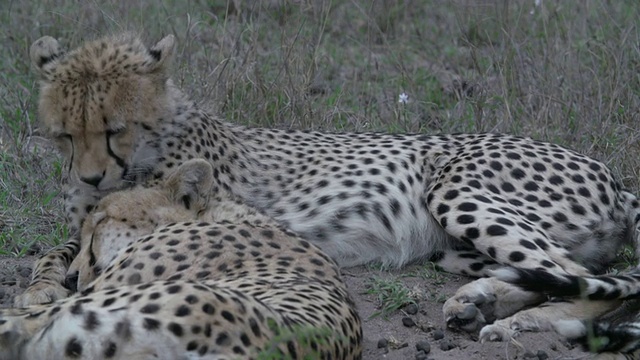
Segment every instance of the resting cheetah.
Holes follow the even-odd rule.
[[[46,36],[33,43],[30,57],[41,78],[39,112],[45,129],[69,162],[70,192],[67,208],[74,224],[79,224],[101,194],[149,178],[160,178],[187,159],[202,158],[213,164],[215,183],[317,245],[342,267],[373,262],[398,267],[413,261],[432,260],[447,271],[479,277],[490,275],[489,271],[507,264],[527,269],[543,268],[557,274],[588,275],[602,270],[623,244],[636,244],[637,198],[624,190],[603,163],[557,145],[502,134],[464,134],[442,135],[363,133],[328,133],[243,127],[227,123],[198,108],[170,81],[169,68],[175,41],[170,34],[148,50],[136,36],[124,34],[91,41],[66,54],[55,39]],[[541,316],[517,311],[545,300],[543,294],[527,292],[491,277],[464,286],[445,303],[443,311],[448,325],[474,332],[482,328],[481,339],[505,339],[518,330],[548,327],[548,320],[578,310],[552,303]],[[45,256],[36,267],[33,285],[17,303],[31,303],[65,294],[60,275],[77,252],[78,242],[72,238],[66,248]],[[500,323],[485,325],[499,318]]]
[[[79,294],[50,304],[17,309],[0,310],[0,359],[254,359],[259,351],[271,352],[275,358],[361,359],[362,333],[360,321],[335,263],[312,244],[281,228],[269,218],[221,194],[207,202],[213,181],[212,166],[203,160],[192,160],[184,163],[162,184],[154,188],[126,190],[106,196],[85,223],[82,232],[82,250],[72,264],[72,272],[79,271]]]

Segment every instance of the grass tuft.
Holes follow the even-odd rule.
[[[395,311],[404,307],[410,304],[417,304],[418,298],[418,294],[410,289],[400,280],[396,278],[391,278],[373,277],[368,281],[366,293],[367,294],[375,295],[378,303],[380,310],[373,313],[370,318],[381,316],[386,317]]]

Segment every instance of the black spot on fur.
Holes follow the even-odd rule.
[[[72,337],[67,343],[65,347],[65,355],[70,358],[81,358],[83,349],[82,345],[77,338],[78,337]]]
[[[156,330],[160,327],[161,323],[157,320],[152,318],[144,318],[143,323],[143,327],[148,330]]]
[[[221,312],[221,316],[226,320],[231,323],[235,323],[236,320],[234,315],[230,312],[226,310],[224,310]]]
[[[114,357],[117,351],[117,346],[114,342],[108,341],[104,349],[104,357],[108,359]]]
[[[466,212],[473,212],[477,210],[478,210],[478,206],[474,203],[470,202],[463,202],[458,206],[458,210]]]
[[[491,226],[487,227],[487,231],[488,235],[493,236],[500,236],[505,235],[507,234],[507,230],[503,227],[499,225],[489,225]]]
[[[171,322],[167,325],[167,329],[177,337],[181,337],[182,336],[184,332],[183,327],[179,324],[172,322]]]
[[[216,341],[216,345],[221,346],[228,346],[231,344],[231,340],[226,332],[222,331],[223,332],[220,332],[216,338],[215,343]]]
[[[204,303],[202,307],[202,311],[207,314],[212,315],[215,313],[215,307],[212,305],[208,303]]]
[[[456,198],[459,194],[458,190],[452,189],[454,190],[449,190],[446,194],[445,192],[444,199],[447,200],[452,200]]]
[[[89,331],[91,331],[95,329],[99,326],[100,326],[100,322],[95,312],[93,311],[88,311],[85,315],[84,328]]]
[[[184,305],[180,305],[176,310],[175,312],[175,316],[180,317],[182,317],[187,316],[191,314],[191,310],[188,306]]]
[[[526,256],[522,252],[518,251],[514,251],[509,254],[509,260],[513,262],[520,262],[524,260],[525,260]]]
[[[146,314],[153,314],[157,313],[160,309],[159,305],[157,304],[155,304],[151,303],[153,304],[148,304],[141,308],[140,311],[141,313]]]
[[[161,55],[162,55],[161,51],[156,49],[151,49],[147,52],[149,52],[149,56],[150,55],[155,59],[153,60],[158,61],[161,59]]]

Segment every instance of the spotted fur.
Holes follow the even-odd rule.
[[[276,358],[360,359],[362,340],[360,321],[335,263],[315,246],[283,228],[254,209],[250,208],[219,189],[212,192],[213,172],[210,164],[202,160],[191,160],[178,167],[176,173],[157,186],[116,192],[103,198],[82,229],[82,250],[73,262],[69,274],[76,278],[80,293],[51,304],[0,310],[0,359],[255,359],[259,352],[269,352]]]
[[[458,134],[446,135],[355,133],[332,133],[243,127],[227,123],[197,107],[171,81],[168,67],[174,45],[174,36],[168,36],[147,50],[136,36],[122,35],[89,42],[66,54],[54,39],[46,36],[31,45],[32,62],[41,75],[40,114],[45,129],[58,143],[69,162],[70,184],[83,191],[69,198],[67,209],[88,209],[94,196],[149,178],[161,178],[189,158],[202,158],[213,164],[215,185],[232,193],[318,246],[343,267],[374,262],[397,267],[417,261],[431,259],[447,271],[480,277],[490,275],[490,270],[509,264],[527,269],[542,268],[557,274],[588,275],[603,270],[623,245],[636,243],[637,200],[624,190],[603,163],[554,144],[504,134]],[[506,339],[520,329],[548,328],[548,312],[518,315],[522,308],[544,302],[544,294],[527,292],[495,278],[484,278],[463,287],[443,306],[447,324],[473,332],[483,328],[481,339]],[[44,289],[27,292],[21,303],[31,303]],[[74,223],[82,223],[85,212],[70,213]],[[505,320],[492,326],[484,326],[497,319]],[[48,254],[37,267],[55,255]],[[578,310],[558,310],[564,313]]]

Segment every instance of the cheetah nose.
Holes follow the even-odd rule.
[[[90,177],[80,177],[80,180],[85,183],[86,183],[95,187],[99,187],[98,186],[103,178],[104,178],[104,171],[103,174]]]
[[[79,274],[77,271],[75,272],[67,275],[65,279],[64,285],[65,287],[73,292],[77,292],[78,284],[78,280]]]

